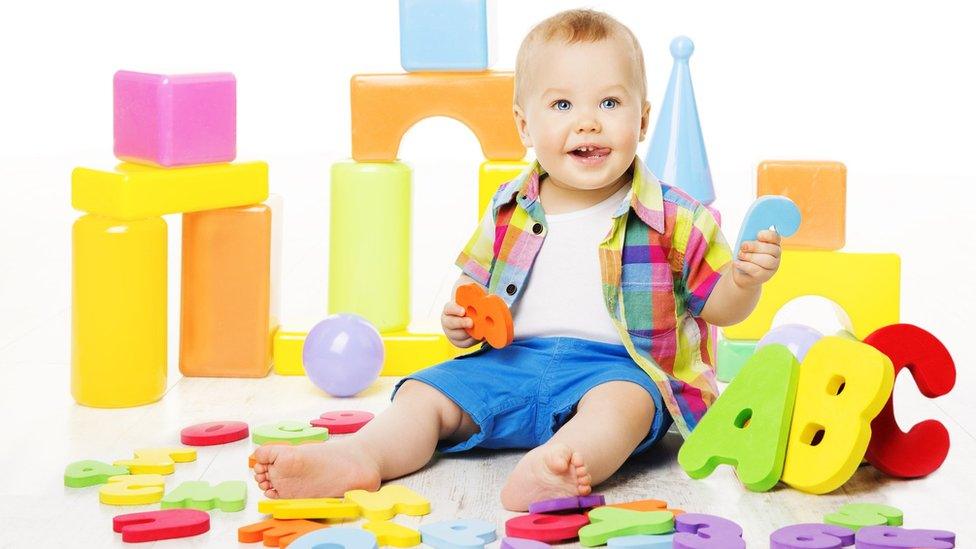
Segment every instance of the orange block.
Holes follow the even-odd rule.
[[[238,531],[238,542],[243,543],[253,543],[262,541],[265,546],[272,547],[286,547],[299,536],[311,531],[326,528],[327,524],[302,519],[296,520],[282,520],[273,518],[256,523],[240,527]]]
[[[271,233],[272,211],[267,205],[260,205],[214,210],[185,214],[183,220],[182,280],[180,371],[187,376],[246,377],[264,377],[270,370],[272,358],[272,339],[276,321],[271,314]]]
[[[802,221],[798,231],[792,236],[782,240],[784,248],[827,250],[837,250],[843,248],[845,240],[846,200],[846,167],[843,163],[830,161],[764,161],[758,166],[757,183],[757,196],[770,195],[783,195],[794,201],[800,210]]]
[[[521,159],[526,151],[519,138],[512,113],[514,73],[485,71],[481,72],[417,73],[353,75],[351,82],[352,157],[357,161],[395,161],[402,136],[416,122],[431,116],[446,116],[455,119],[468,126],[479,140],[485,157],[489,160]]]

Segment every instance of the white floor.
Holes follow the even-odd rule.
[[[171,370],[169,393],[157,404],[125,410],[98,410],[75,406],[68,392],[70,225],[77,214],[68,209],[68,172],[79,159],[32,160],[0,166],[0,181],[18,181],[17,187],[1,185],[0,216],[0,436],[3,441],[0,469],[6,472],[0,487],[0,547],[102,547],[122,543],[111,530],[112,515],[148,508],[119,509],[98,504],[97,488],[67,489],[61,484],[64,465],[80,459],[114,460],[127,457],[138,447],[178,444],[180,428],[197,422],[234,418],[254,425],[286,419],[306,420],[331,409],[352,408],[379,411],[386,405],[393,379],[383,379],[357,399],[329,399],[303,378],[270,377],[258,380],[184,379]],[[960,546],[969,546],[976,533],[969,506],[976,489],[976,411],[971,396],[976,380],[969,313],[973,310],[976,245],[964,229],[972,211],[963,199],[920,208],[915,196],[953,196],[958,188],[972,188],[976,179],[938,178],[926,180],[851,172],[849,179],[848,249],[898,252],[903,258],[902,319],[935,332],[954,354],[959,374],[954,392],[932,401],[917,394],[909,377],[901,376],[896,385],[899,421],[906,426],[928,417],[944,421],[952,436],[952,450],[944,466],[928,478],[912,481],[891,480],[865,466],[843,488],[828,496],[808,496],[784,487],[762,495],[745,491],[726,469],[701,482],[688,479],[674,464],[678,440],[668,439],[652,453],[630,463],[600,490],[612,501],[655,497],[684,509],[721,515],[739,522],[751,547],[765,547],[771,531],[788,524],[821,520],[824,514],[849,501],[885,502],[904,509],[907,527],[950,529],[959,533]],[[271,189],[285,197],[286,215],[283,294],[284,322],[303,325],[324,314],[327,233],[327,163],[320,158],[299,160],[270,158],[275,169]],[[502,536],[504,521],[513,515],[502,510],[496,496],[520,453],[476,453],[443,459],[401,481],[430,498],[434,511],[422,521],[477,516],[497,523]],[[414,315],[423,327],[436,326],[436,316],[454,274],[449,268],[462,232],[448,234],[433,223],[438,205],[419,202],[415,223]],[[214,482],[250,478],[245,464],[252,443],[243,441],[221,447],[200,449],[197,462],[179,465],[167,485],[198,479]],[[246,511],[227,514],[213,512],[212,531],[194,539],[159,543],[171,547],[226,546],[236,543],[236,528],[263,518],[256,511],[257,494],[252,489]],[[170,217],[170,334],[178,333],[179,217]],[[824,316],[824,302],[797,300],[776,321],[806,321],[828,330],[835,320]],[[724,195],[747,197],[722,205],[731,236],[748,202],[751,174],[733,174],[741,184]],[[418,195],[431,196],[431,176],[442,164],[416,165]],[[462,193],[451,191],[437,199],[452,202],[472,198],[473,186]],[[456,177],[473,171],[455,162],[446,176]],[[177,338],[170,337],[170,365],[175,370]],[[455,222],[473,223],[473,211],[456,215]],[[404,524],[417,525],[417,519],[399,517]]]

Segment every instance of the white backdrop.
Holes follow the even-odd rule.
[[[231,0],[128,2],[23,2],[0,7],[0,297],[0,360],[67,362],[70,240],[69,173],[75,165],[112,166],[112,75],[116,69],[162,72],[232,71],[238,78],[238,159],[263,159],[271,164],[271,188],[285,201],[283,307],[285,323],[306,325],[324,316],[326,295],[329,164],[350,154],[348,80],[353,73],[399,71],[397,3],[393,0],[260,2]],[[712,172],[730,240],[754,192],[754,168],[763,158],[843,160],[849,168],[848,249],[895,252],[903,254],[903,318],[942,333],[952,349],[968,353],[960,326],[973,303],[974,248],[966,221],[971,218],[976,87],[972,69],[976,40],[971,17],[946,1],[911,4],[827,1],[803,5],[781,2],[627,2],[620,0],[581,4],[610,12],[632,27],[646,51],[651,108],[659,107],[671,67],[668,44],[675,35],[688,34],[697,44],[691,67]],[[417,325],[437,330],[436,315],[455,275],[451,262],[474,225],[479,148],[472,134],[454,120],[430,118],[414,127],[404,139],[400,156],[415,167],[413,311]],[[511,70],[520,39],[534,23],[559,10],[582,5],[567,1],[533,2],[498,1],[498,69]],[[171,334],[178,334],[179,216],[171,217]],[[47,344],[22,343],[25,335],[41,332]]]

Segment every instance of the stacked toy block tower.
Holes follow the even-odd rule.
[[[778,310],[795,298],[812,295],[827,298],[837,306],[838,319],[847,331],[862,340],[874,330],[899,322],[900,286],[900,258],[894,253],[848,253],[839,251],[845,244],[846,198],[846,168],[842,163],[826,161],[766,161],[759,164],[757,178],[757,195],[783,195],[793,200],[801,211],[802,222],[796,234],[782,240],[783,253],[779,271],[764,287],[759,303],[751,315],[741,323],[725,328],[718,349],[718,378],[723,381],[730,381],[753,353],[760,338],[768,331]]]
[[[386,354],[383,375],[402,375],[450,358],[457,352],[442,334],[416,334],[406,331],[410,320],[410,277],[412,170],[397,158],[401,137],[414,123],[431,116],[449,116],[468,126],[478,138],[486,160],[481,165],[479,179],[480,210],[484,211],[498,185],[516,176],[526,165],[522,160],[526,152],[514,126],[511,109],[515,74],[489,70],[491,53],[490,5],[484,0],[400,0],[401,65],[407,73],[354,75],[351,80],[351,130],[352,160],[336,163],[331,170],[329,313],[357,313],[373,323],[384,337]],[[276,372],[289,374],[303,374],[300,358],[304,332],[280,332],[275,340]]]
[[[183,214],[180,368],[184,375],[251,377],[266,375],[270,368],[272,333],[277,323],[272,304],[272,207],[261,202],[268,200],[268,166],[262,162],[233,162],[236,155],[236,80],[228,73],[169,76],[120,71],[114,77],[114,152],[123,162],[111,170],[76,168],[72,174],[72,207],[86,213],[73,226],[72,394],[80,404],[103,407],[132,406],[157,401],[165,391],[167,367],[167,226],[162,215]]]

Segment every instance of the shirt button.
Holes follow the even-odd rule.
[[[513,295],[516,293],[517,289],[515,285],[513,284],[509,284],[506,289],[506,291],[509,295]]]
[[[535,223],[532,228],[533,233],[537,235],[541,234],[543,231],[543,226],[539,223]]]

